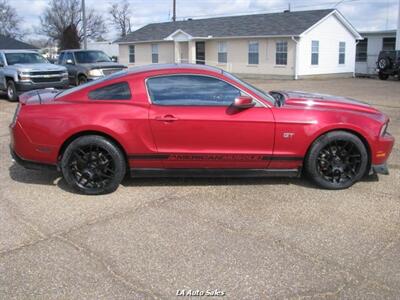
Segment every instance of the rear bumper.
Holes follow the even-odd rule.
[[[10,147],[10,152],[13,160],[17,163],[25,168],[35,170],[48,170],[57,171],[57,166],[48,164],[25,160],[18,156],[14,150],[13,150],[11,144]]]
[[[29,82],[16,82],[16,88],[18,92],[22,92],[27,91],[38,89],[52,88],[61,89],[65,89],[69,87],[69,83],[68,79],[65,79],[65,80],[58,82],[37,83]]]

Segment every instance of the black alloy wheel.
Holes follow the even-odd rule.
[[[368,154],[365,146],[361,140],[356,136],[351,133],[340,131],[331,132],[321,137],[314,142],[311,148],[305,164],[306,170],[313,180],[321,187],[329,189],[341,189],[349,187],[364,176],[366,172],[368,164]]]
[[[64,153],[61,164],[62,171],[65,179],[70,186],[83,193],[92,195],[110,193],[117,189],[125,174],[126,168],[125,160],[123,155],[117,146],[113,143],[105,138],[100,136],[83,136],[73,141],[67,148]]]

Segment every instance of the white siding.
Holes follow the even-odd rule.
[[[336,16],[332,15],[308,32],[302,37],[300,39],[298,47],[299,51],[298,58],[298,75],[313,75],[324,74],[347,73],[353,73],[355,70],[355,53],[356,41],[354,35],[338,20]],[[313,40],[319,41],[319,65],[311,65],[311,44]],[[345,64],[339,64],[339,42],[346,42]]]
[[[90,50],[100,50],[106,53],[110,57],[119,55],[118,44],[116,44],[109,42],[89,42],[87,45],[87,49]]]

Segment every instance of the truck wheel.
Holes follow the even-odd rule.
[[[380,59],[379,58],[378,65],[379,69],[382,70],[388,69],[391,65],[391,62],[389,58],[385,57],[384,57]]]
[[[61,168],[64,178],[69,185],[81,193],[89,195],[95,195],[111,193],[116,190],[124,177],[126,172],[126,162],[123,154],[119,148],[111,141],[101,136],[93,135],[78,137],[68,145],[61,159]]]
[[[387,80],[389,76],[390,75],[380,72],[379,75],[378,74],[380,80]]]
[[[15,84],[13,80],[8,80],[7,83],[7,95],[9,100],[12,101],[16,101],[18,100],[18,96]]]
[[[78,78],[77,85],[81,85],[86,83],[87,81],[87,80],[86,76],[82,75],[81,74]]]
[[[363,142],[356,136],[348,132],[342,131],[332,131],[318,138],[312,145],[308,153],[305,163],[305,170],[308,176],[320,187],[333,190],[348,188],[363,177],[367,171],[368,161],[368,152]]]

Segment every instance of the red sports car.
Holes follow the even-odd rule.
[[[347,188],[367,174],[372,172],[388,174],[386,163],[395,140],[387,131],[388,117],[368,104],[341,97],[300,92],[274,91],[267,93],[222,70],[208,66],[172,64],[168,65],[154,65],[129,69],[66,91],[43,90],[29,92],[22,95],[11,126],[11,151],[15,160],[28,168],[53,167],[61,171],[67,183],[84,194],[100,194],[115,191],[127,172],[134,176],[298,176],[305,172],[318,186],[329,189],[340,189]]]

